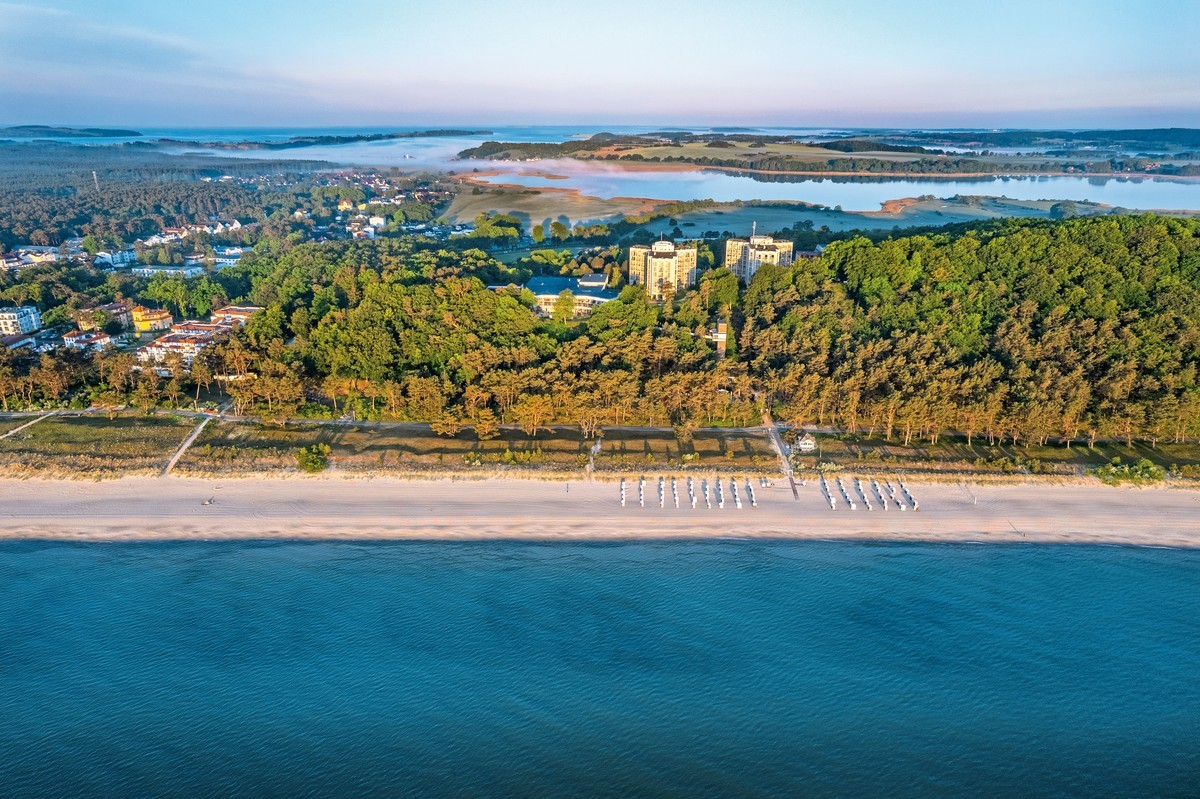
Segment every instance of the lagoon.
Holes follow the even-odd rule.
[[[1135,177],[1123,178],[1056,176],[1003,176],[972,178],[938,178],[755,176],[715,170],[681,171],[631,171],[615,166],[558,160],[525,165],[555,176],[506,173],[482,178],[485,182],[543,188],[574,189],[589,197],[640,197],[665,200],[711,199],[721,202],[758,200],[800,201],[833,207],[841,205],[845,211],[878,211],[885,201],[909,197],[993,196],[1025,201],[1040,200],[1086,201],[1133,209],[1200,210],[1200,180]]]
[[[489,126],[485,124],[465,126],[493,131],[491,135],[403,139],[279,150],[203,151],[214,156],[279,159],[326,160],[340,165],[450,171],[461,174],[502,172],[481,180],[539,188],[574,189],[589,197],[639,197],[661,200],[711,199],[723,202],[739,200],[794,201],[841,207],[848,211],[876,211],[887,200],[926,195],[943,198],[959,195],[1003,196],[1016,200],[1062,200],[1098,202],[1121,208],[1148,210],[1200,210],[1200,180],[1147,177],[1001,176],[973,178],[937,178],[752,176],[713,170],[685,171],[632,171],[617,164],[573,161],[568,159],[518,163],[454,160],[457,153],[488,140],[558,142],[587,137],[602,131],[636,134],[664,129],[651,126]],[[441,125],[368,128],[283,128],[145,129],[143,140],[166,138],[185,141],[281,140],[295,135],[373,133],[442,127]],[[821,135],[836,132],[826,128],[754,128],[755,133]],[[120,140],[78,140],[91,147]],[[184,145],[177,152],[196,151]]]

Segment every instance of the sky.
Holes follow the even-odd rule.
[[[517,0],[359,0],[343,3],[326,0],[0,0],[0,124],[214,127],[565,124],[995,127],[1200,126],[1200,0],[1156,0],[1143,4],[1114,0],[671,0]]]

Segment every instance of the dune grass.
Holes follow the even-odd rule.
[[[914,441],[907,446],[898,440],[888,441],[882,438],[818,436],[819,450],[809,455],[793,454],[793,464],[798,468],[814,468],[821,462],[863,470],[908,469],[934,473],[978,472],[990,474],[1081,476],[1118,458],[1124,463],[1134,463],[1143,458],[1164,469],[1177,468],[1180,475],[1188,477],[1200,475],[1200,442],[1179,443],[1161,442],[1156,446],[1136,441],[1132,446],[1113,441],[1098,442],[1093,449],[1076,441],[1070,448],[1060,444],[1044,445],[1004,444],[989,446],[986,438],[975,438],[969,446],[964,438],[945,437],[936,444]]]
[[[436,436],[424,425],[384,425],[361,427],[334,424],[277,426],[237,422],[212,423],[176,466],[176,473],[234,473],[295,471],[297,449],[323,443],[330,447],[329,463],[335,471],[370,473],[512,469],[566,472],[585,470],[595,440],[583,438],[577,428],[559,427],[539,431],[535,437],[512,428],[503,428],[496,439],[479,441],[469,429],[454,436]],[[614,472],[638,469],[695,466],[711,468],[774,469],[776,461],[764,434],[711,430],[697,431],[692,441],[681,445],[671,431],[609,430],[594,461],[596,472]]]
[[[118,477],[125,475],[153,473],[162,468],[194,426],[194,420],[165,416],[119,416],[112,419],[102,416],[55,416],[0,441],[0,473],[18,475]]]

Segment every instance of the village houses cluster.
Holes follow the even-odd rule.
[[[110,347],[134,348],[140,367],[161,369],[176,354],[186,370],[201,351],[217,343],[236,328],[244,325],[259,308],[255,306],[227,306],[214,310],[208,322],[193,320],[176,321],[168,311],[121,302],[80,310],[75,316],[77,328],[60,336],[38,336],[42,323],[37,307],[0,308],[0,346],[10,350],[27,349],[43,351],[59,347],[83,351],[100,351]]]

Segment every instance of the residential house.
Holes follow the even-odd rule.
[[[14,334],[8,335],[0,336],[0,348],[8,350],[14,350],[26,347],[33,348],[35,343],[35,338],[29,334]]]
[[[138,360],[145,364],[161,364],[173,354],[179,355],[185,366],[189,366],[199,352],[215,343],[215,336],[208,334],[197,334],[182,332],[170,332],[137,351]]]
[[[134,329],[138,334],[154,332],[170,329],[173,324],[173,317],[168,311],[161,309],[151,309],[139,305],[130,310]]]
[[[108,334],[98,331],[87,332],[76,330],[64,335],[63,340],[67,348],[78,350],[100,350],[113,344],[112,338]]]
[[[132,315],[129,307],[123,302],[116,302],[110,304],[82,310],[76,312],[75,318],[80,330],[85,332],[98,329],[106,323],[97,320],[110,319],[119,323],[126,328],[131,327],[133,322]]]
[[[213,322],[232,326],[235,325],[240,326],[244,325],[255,312],[262,310],[262,307],[252,306],[228,306],[214,310],[211,317]]]

